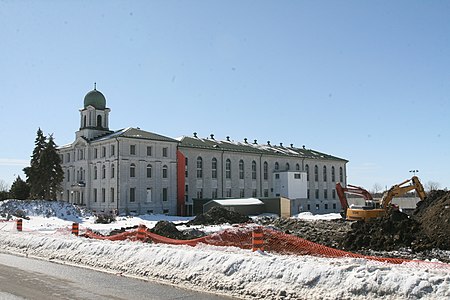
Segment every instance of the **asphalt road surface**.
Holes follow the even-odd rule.
[[[34,299],[38,300],[59,299],[140,299],[176,299],[203,300],[210,299],[219,300],[232,298],[178,288],[168,285],[115,275],[98,271],[54,263],[46,261],[14,256],[0,253],[0,300],[7,299]]]

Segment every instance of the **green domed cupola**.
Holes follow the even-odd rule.
[[[84,108],[86,108],[90,105],[97,109],[105,110],[106,106],[106,99],[104,95],[94,87],[94,90],[91,91],[87,93],[84,99]]]

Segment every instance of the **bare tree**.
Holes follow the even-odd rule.
[[[0,191],[7,192],[9,190],[9,186],[8,185],[4,180],[0,179]]]
[[[382,191],[382,187],[379,183],[375,183],[372,188],[372,189],[371,193],[373,194],[377,194]]]
[[[429,193],[429,191],[438,190],[440,187],[440,183],[433,181],[429,181],[425,184],[425,188]]]

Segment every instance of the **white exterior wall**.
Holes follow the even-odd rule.
[[[256,154],[186,147],[179,147],[180,151],[184,154],[188,161],[188,176],[185,183],[188,187],[186,204],[190,205],[197,196],[198,188],[203,190],[203,198],[212,199],[212,190],[217,188],[217,198],[226,198],[226,189],[231,188],[231,198],[240,198],[240,189],[244,189],[244,197],[253,197],[253,188],[257,189],[257,197],[264,197],[267,190],[269,197],[275,197],[276,193],[273,175],[276,171],[274,166],[278,163],[278,171],[285,171],[288,163],[290,171],[296,171],[297,163],[300,170],[306,175],[306,165],[309,165],[309,180],[305,180],[307,184],[292,191],[293,195],[300,194],[303,199],[291,198],[296,199],[291,210],[294,214],[303,211],[310,211],[314,213],[328,213],[340,211],[340,203],[335,190],[335,184],[339,181],[346,186],[346,161],[340,160],[303,158],[295,157]],[[217,179],[211,179],[211,161],[214,156],[218,160],[217,173]],[[197,180],[197,157],[201,157],[203,164],[203,178]],[[231,159],[231,179],[225,179],[225,164],[227,159]],[[244,180],[239,178],[239,162],[242,158],[244,162]],[[252,180],[252,161],[256,161],[257,169],[257,180]],[[268,179],[264,180],[263,167],[265,161],[268,165]],[[315,182],[314,169],[318,165],[318,180]],[[325,182],[323,175],[323,166],[326,166],[327,177]],[[335,170],[335,178],[332,182],[331,170],[333,166]],[[339,168],[342,168],[342,182],[339,174]],[[317,199],[315,192],[317,188],[319,192]]]
[[[274,188],[275,196],[278,197],[278,196],[287,198],[292,199],[307,199],[307,187],[306,172],[284,171],[286,172],[277,172],[273,173]]]
[[[120,137],[116,139],[109,139],[102,141],[95,141],[90,144],[82,138],[78,138],[72,145],[59,149],[60,154],[64,157],[62,166],[65,176],[62,184],[63,191],[59,199],[72,203],[81,204],[97,212],[113,212],[117,210],[121,213],[159,213],[176,214],[176,142],[168,142]],[[147,178],[147,165],[152,165],[152,178]],[[135,188],[135,201],[130,201],[130,188]],[[152,190],[152,202],[147,201],[147,188]],[[135,177],[130,177],[130,170],[131,164],[135,164]],[[167,178],[162,178],[162,167],[167,165]],[[130,145],[135,145],[136,155],[130,154]],[[163,201],[163,188],[167,188],[167,201]],[[152,146],[152,155],[147,157],[147,146]],[[162,148],[167,148],[167,158],[162,155]],[[78,155],[79,150],[84,152],[83,160]],[[84,177],[77,176],[81,169],[84,173]],[[106,150],[107,155],[103,156],[103,146]],[[114,155],[110,152],[114,145]],[[103,168],[105,168],[105,177],[103,177]],[[97,157],[95,157],[95,149],[97,149]],[[95,168],[97,168],[97,176],[95,176]],[[97,198],[93,195],[96,190]],[[70,153],[70,162],[67,158]],[[111,173],[114,166],[114,175]],[[105,195],[103,199],[103,188]]]

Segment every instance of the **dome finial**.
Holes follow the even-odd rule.
[[[96,90],[96,82],[94,82],[94,90]]]

